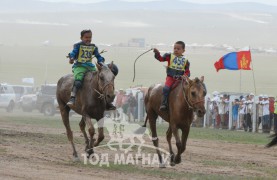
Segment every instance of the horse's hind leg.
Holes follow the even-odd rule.
[[[156,125],[156,120],[158,116],[158,115],[153,112],[149,112],[148,110],[149,123],[151,132],[152,132],[152,140],[153,144],[156,148],[156,151],[158,155],[160,164],[160,167],[165,167],[163,163],[163,161],[159,148],[159,140],[157,136]]]
[[[86,146],[85,150],[86,152],[89,147],[89,140],[87,134],[85,130],[86,125],[85,121],[85,117],[83,115],[82,118],[79,124],[80,128],[80,129],[82,132],[84,136],[86,145]]]
[[[76,150],[75,145],[73,141],[73,134],[70,126],[69,119],[69,111],[70,111],[69,107],[60,105],[60,111],[64,125],[66,129],[68,139],[71,143],[73,150],[73,155],[74,161],[79,161],[78,155]]]
[[[99,145],[104,139],[105,135],[104,137],[104,131],[103,127],[99,127],[98,130],[98,137],[95,143],[94,144],[95,147]]]
[[[169,146],[170,158],[170,165],[173,166],[175,165],[174,161],[174,157],[175,157],[174,153],[172,149],[171,141],[172,137],[172,130],[170,124],[167,131],[167,133],[166,131],[168,146]]]

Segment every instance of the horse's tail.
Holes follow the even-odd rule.
[[[148,115],[146,115],[145,121],[143,126],[142,124],[142,127],[146,127],[147,122],[148,118]]]
[[[277,133],[274,134],[269,137],[273,138],[271,142],[266,145],[267,148],[269,148],[275,145],[277,145]]]
[[[144,134],[145,133],[147,128],[146,127],[147,122],[148,118],[148,117],[147,115],[144,123],[144,125],[143,125],[134,131],[134,134]]]

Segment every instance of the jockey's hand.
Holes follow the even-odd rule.
[[[154,48],[153,51],[155,54],[158,53],[160,53],[158,49]]]
[[[69,62],[71,64],[75,63],[74,62],[74,59],[71,59],[70,57]]]

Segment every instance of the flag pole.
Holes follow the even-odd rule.
[[[252,73],[254,85],[255,96],[257,94],[256,91],[256,86],[255,77],[253,65],[253,60],[251,56],[251,59],[252,62],[251,63]],[[249,47],[249,52],[250,50],[250,45]]]
[[[239,75],[239,91],[241,94],[241,70],[240,68]]]

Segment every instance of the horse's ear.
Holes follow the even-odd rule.
[[[96,66],[99,71],[101,71],[102,67],[97,63],[96,62]]]
[[[201,76],[200,79],[200,80],[203,84],[204,80],[204,76]]]
[[[113,61],[108,65],[109,69],[113,70],[112,69],[113,67]]]

